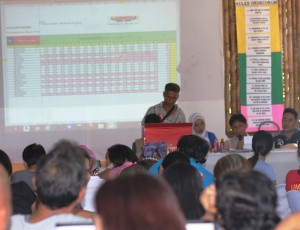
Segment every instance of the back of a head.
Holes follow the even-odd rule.
[[[203,189],[201,176],[198,170],[192,166],[188,164],[184,163],[178,163],[172,165],[164,171],[163,176],[169,184],[175,193],[179,201],[181,208],[184,213],[187,220],[194,220],[198,219],[204,214],[204,210],[200,203],[200,195]]]
[[[96,202],[97,212],[101,215],[104,229],[117,230],[123,229],[124,230],[185,230],[185,222],[184,217],[180,209],[175,196],[172,191],[162,179],[153,177],[147,174],[135,174],[133,175],[122,175],[112,180],[106,181],[99,189],[96,196]]]
[[[145,124],[160,123],[161,121],[161,120],[160,116],[154,113],[152,113],[147,115],[146,116],[144,122]]]
[[[22,155],[23,159],[26,163],[28,167],[33,166],[31,165],[36,165],[38,161],[42,156],[46,155],[46,152],[42,145],[34,143],[24,148]]]
[[[179,93],[180,91],[180,86],[178,84],[174,83],[167,83],[165,86],[165,92],[171,91],[174,92]]]
[[[54,145],[53,149],[48,154],[41,158],[37,165],[36,174],[36,182],[37,192],[40,202],[49,208],[53,210],[69,206],[71,204],[77,199],[80,192],[87,183],[87,171],[84,163],[84,159],[80,148],[77,144],[64,140],[63,140]]]
[[[10,159],[7,153],[6,153],[2,150],[0,150],[0,164],[2,164],[2,165],[7,172],[10,177],[12,174],[12,164]]]
[[[238,121],[239,122],[241,122],[245,124],[247,123],[247,120],[244,115],[239,113],[240,114],[235,114],[231,115],[230,120],[229,118],[229,123],[231,127],[232,127],[234,123]]]
[[[259,155],[264,156],[266,156],[271,150],[273,146],[273,139],[272,135],[268,132],[263,130],[260,130],[254,134],[252,141],[252,147],[254,154],[254,156],[248,159],[252,168],[254,167],[258,160]]]
[[[163,169],[165,170],[170,166],[176,163],[183,163],[190,164],[190,160],[189,160],[188,156],[183,153],[178,151],[175,151],[170,153],[163,159],[162,164]]]
[[[232,171],[224,174],[217,178],[216,187],[217,185],[217,201],[216,203],[220,218],[220,222],[223,226],[225,230],[272,230],[280,220],[276,212],[277,198],[276,190],[272,182],[268,177],[261,173],[256,171]]]
[[[11,194],[9,178],[7,172],[5,168],[0,164],[0,192],[1,190],[0,197],[0,208],[1,212],[0,219],[0,230],[6,230],[8,229],[9,219],[11,215],[12,209],[11,202]]]
[[[219,178],[221,174],[231,171],[250,170],[251,170],[251,167],[247,159],[239,154],[230,154],[223,157],[218,160],[214,167],[214,176],[215,178]]]
[[[183,135],[179,140],[177,144],[177,147],[180,152],[182,152],[188,156],[188,157],[193,158],[198,162],[200,162],[202,164],[206,162],[206,156],[210,147],[207,141],[200,137],[195,135]]]
[[[117,167],[123,165],[126,160],[127,160],[133,163],[138,161],[138,159],[136,155],[128,146],[120,144],[117,144],[112,146],[107,150],[108,152],[108,156],[110,161],[113,165]]]
[[[273,139],[272,135],[268,132],[263,130],[260,130],[254,134],[252,141],[252,148],[254,152],[263,156],[266,156],[271,150],[273,146]]]

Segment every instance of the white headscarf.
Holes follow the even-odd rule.
[[[202,134],[197,133],[194,129],[195,122],[198,120],[201,120],[205,122],[205,117],[198,113],[194,113],[189,116],[189,123],[190,121],[193,125],[192,135],[196,135],[201,137],[210,143],[210,141],[208,137],[208,134],[206,130],[204,130]]]

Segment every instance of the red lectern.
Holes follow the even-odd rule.
[[[178,141],[182,135],[188,135],[192,134],[192,123],[156,123],[154,124],[145,124],[144,127],[144,143],[165,141],[166,142],[172,146],[177,146]]]

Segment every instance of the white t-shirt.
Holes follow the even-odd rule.
[[[56,224],[78,224],[82,223],[86,224],[89,223],[93,223],[92,219],[85,218],[71,214],[60,214],[58,215],[54,215],[47,218],[39,222],[35,223],[29,223],[28,221],[29,215],[14,215],[11,217],[10,230],[55,230]]]

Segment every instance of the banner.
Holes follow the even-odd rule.
[[[247,118],[248,124],[248,132],[257,132],[258,126],[265,121],[264,130],[273,131],[279,129],[274,123],[278,124],[281,130],[281,122],[282,114],[284,109],[283,100],[282,73],[281,52],[281,44],[279,26],[279,21],[278,4],[277,0],[235,0],[237,29],[238,51],[238,58],[240,77],[240,93],[241,113]]]

